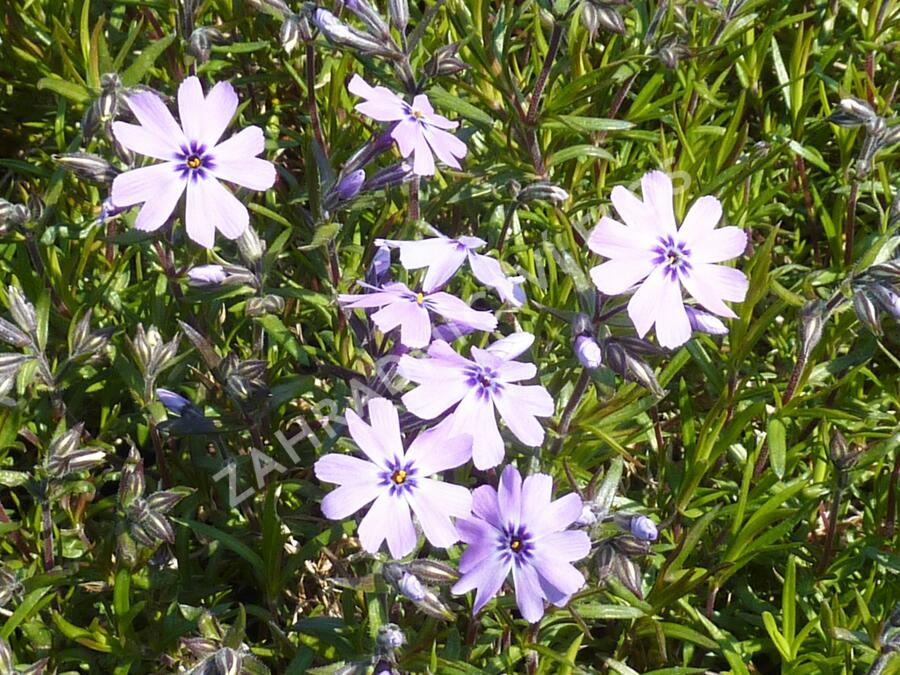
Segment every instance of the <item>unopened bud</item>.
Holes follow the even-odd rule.
[[[573,336],[578,336],[593,333],[593,328],[590,317],[585,312],[578,312],[573,318],[571,324],[571,331]]]
[[[407,26],[409,21],[409,11],[408,0],[388,0],[388,9],[391,22],[401,33],[405,32]]]
[[[445,563],[439,561],[428,559],[416,559],[406,565],[407,570],[423,580],[437,584],[456,582],[459,578],[459,573],[455,568]]]
[[[882,308],[893,316],[896,322],[900,322],[900,295],[890,287],[884,284],[874,284],[869,289],[872,295]]]
[[[356,15],[366,26],[368,31],[375,37],[381,39],[390,38],[390,30],[387,24],[375,8],[366,0],[345,0],[345,7]]]
[[[436,50],[425,66],[424,69],[427,75],[431,78],[455,74],[467,68],[469,66],[457,57],[460,43],[456,42],[442,47]]]
[[[251,266],[261,258],[265,252],[265,245],[260,239],[254,228],[248,226],[237,240],[239,252],[246,264]]]
[[[348,201],[352,199],[359,194],[365,181],[365,171],[362,169],[357,169],[343,176],[335,185],[328,194],[326,198],[326,208],[333,208],[340,203]]]
[[[883,331],[881,325],[879,312],[875,305],[865,292],[861,291],[857,291],[853,297],[853,304],[854,310],[859,320],[863,324],[875,335],[882,335]]]
[[[580,335],[575,339],[574,348],[575,354],[582,366],[588,369],[597,369],[602,363],[602,350],[600,346],[592,336],[586,335]]]
[[[536,200],[545,201],[549,201],[555,203],[561,203],[569,199],[569,193],[561,187],[545,181],[540,181],[529,185],[522,189],[518,196],[519,200],[523,203]]]
[[[398,185],[409,181],[414,175],[411,165],[405,162],[400,163],[381,170],[364,183],[362,190],[367,191],[374,191]]]
[[[806,304],[802,311],[800,331],[801,347],[801,355],[804,362],[809,359],[812,352],[821,339],[826,318],[824,304],[820,301],[813,301]]]
[[[709,313],[701,311],[689,306],[685,306],[685,310],[692,330],[714,335],[720,335],[727,334],[728,330],[724,323],[717,317]]]
[[[250,317],[256,317],[263,316],[267,314],[280,314],[284,311],[285,303],[284,298],[277,295],[270,294],[263,297],[256,297],[250,298],[247,302],[245,310],[246,315]]]
[[[288,55],[295,49],[302,39],[300,33],[300,24],[307,19],[291,13],[282,24],[280,32],[280,41],[283,48]]]
[[[83,152],[73,152],[75,153],[55,154],[51,158],[58,164],[81,179],[100,184],[111,184],[120,172],[102,157],[95,154]]]

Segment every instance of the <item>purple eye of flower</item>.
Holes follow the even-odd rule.
[[[509,525],[505,529],[500,539],[498,548],[503,556],[510,557],[518,563],[530,557],[534,549],[533,537],[525,528],[523,524],[516,527]]]

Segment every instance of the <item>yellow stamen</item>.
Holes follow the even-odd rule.
[[[394,483],[398,485],[402,485],[405,481],[408,475],[405,470],[397,470],[392,475],[391,479]]]
[[[416,301],[418,305],[422,305],[424,301],[425,297],[424,293],[422,292],[418,292],[416,296]]]
[[[187,161],[187,166],[192,169],[196,169],[200,167],[202,162],[201,162],[200,158],[195,155],[190,156]]]
[[[413,115],[415,119],[419,119],[423,116],[423,112],[418,110],[413,110]]]
[[[522,548],[522,544],[521,540],[517,539],[513,539],[510,543],[510,548],[514,551],[518,551]]]

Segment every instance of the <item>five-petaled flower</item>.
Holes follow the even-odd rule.
[[[359,525],[358,535],[363,548],[371,553],[377,553],[386,537],[391,556],[401,559],[416,547],[417,537],[409,509],[415,513],[426,538],[433,546],[445,548],[460,540],[451,518],[471,515],[472,494],[463,487],[435,480],[427,476],[457,467],[468,461],[471,451],[471,437],[467,435],[447,436],[441,428],[420,433],[404,452],[397,411],[388,399],[376,398],[369,401],[368,408],[371,426],[349,409],[346,414],[349,433],[368,460],[340,454],[327,454],[316,462],[314,469],[319,480],[341,486],[324,497],[321,510],[329,519],[342,520],[372,502],[371,507]]]
[[[435,340],[428,349],[428,358],[416,359],[404,354],[399,361],[398,374],[420,385],[402,397],[403,402],[412,413],[423,419],[433,419],[456,404],[453,415],[441,425],[447,425],[449,435],[473,431],[473,461],[478,470],[497,466],[504,458],[504,447],[495,416],[495,408],[514,435],[525,445],[538,448],[544,440],[544,429],[536,418],[553,415],[554,401],[544,387],[537,385],[522,385],[514,383],[535,377],[536,366],[513,360],[532,345],[535,336],[528,333],[517,333],[493,343],[486,349],[471,347],[472,361],[456,353],[444,340]]]
[[[445,292],[414,292],[401,282],[390,282],[379,288],[362,283],[360,285],[374,292],[358,295],[343,294],[338,296],[339,303],[352,308],[382,308],[371,316],[372,320],[384,334],[399,326],[401,345],[412,348],[426,347],[431,340],[432,328],[429,312],[433,312],[452,322],[478,330],[493,331],[497,325],[497,318],[491,312],[475,310],[458,298]]]
[[[641,338],[655,323],[658,341],[663,347],[674,348],[686,342],[691,336],[691,324],[682,299],[681,286],[701,305],[714,314],[730,318],[737,316],[723,301],[743,301],[748,288],[747,277],[739,270],[715,264],[742,255],[748,238],[742,230],[732,226],[714,229],[723,214],[720,202],[713,196],[700,197],[691,207],[680,228],[676,229],[671,178],[656,170],[642,177],[643,202],[624,187],[616,186],[611,193],[612,202],[625,224],[604,216],[591,234],[588,243],[592,251],[611,259],[591,270],[591,275],[599,291],[611,295],[623,293],[642,281],[628,304],[628,313]]]
[[[367,100],[356,105],[356,110],[377,121],[395,123],[390,133],[397,144],[401,154],[405,159],[414,153],[413,172],[419,175],[433,175],[435,171],[434,155],[450,167],[460,169],[459,160],[467,154],[466,145],[447,130],[456,128],[458,123],[436,114],[426,95],[420,94],[414,97],[412,104],[407,103],[394,93],[382,86],[372,87],[358,75],[354,75],[347,86],[350,92]]]
[[[461,537],[468,546],[460,558],[459,569],[462,576],[452,589],[455,594],[463,594],[477,587],[473,611],[475,615],[496,594],[512,570],[517,604],[523,617],[532,624],[544,617],[544,599],[559,607],[564,606],[573,594],[585,584],[584,576],[570,563],[588,556],[591,546],[589,536],[583,531],[566,530],[582,513],[582,500],[575,494],[569,494],[552,502],[552,478],[540,472],[529,476],[523,482],[518,471],[511,464],[503,471],[498,489],[483,485],[473,492],[473,518],[459,519],[456,524]]]
[[[455,239],[436,233],[440,236],[418,240],[379,240],[382,244],[400,250],[400,263],[408,270],[427,268],[422,284],[423,291],[427,292],[441,287],[448,282],[467,259],[476,280],[495,289],[503,300],[518,308],[524,304],[525,295],[521,285],[523,277],[508,277],[502,270],[500,262],[492,258],[476,252],[487,243],[478,237],[464,236]]]
[[[273,164],[257,157],[264,149],[264,135],[258,126],[250,126],[220,143],[220,139],[235,113],[238,103],[237,94],[228,82],[218,82],[204,98],[200,81],[194,75],[181,82],[178,92],[179,125],[161,99],[154,92],[143,91],[130,95],[126,101],[140,125],[118,121],[113,124],[113,133],[121,144],[132,151],[165,161],[119,174],[112,184],[111,201],[118,208],[144,203],[134,223],[137,228],[146,231],[156,230],[168,220],[185,190],[187,194],[185,220],[187,234],[194,241],[208,248],[213,247],[216,228],[230,239],[238,239],[248,226],[249,218],[246,207],[218,181],[223,180],[254,190],[266,190],[275,183],[276,173]]]

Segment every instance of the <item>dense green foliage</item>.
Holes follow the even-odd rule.
[[[203,663],[209,673],[240,657],[246,672],[328,672],[372,657],[380,625],[396,622],[407,641],[395,654],[400,671],[448,673],[706,672],[865,673],[874,663],[898,673],[889,656],[900,640],[885,624],[899,599],[900,332],[897,319],[881,311],[880,326],[862,323],[851,299],[897,247],[900,144],[874,144],[875,131],[828,121],[845,97],[866,102],[895,131],[900,69],[900,5],[894,0],[790,2],[570,4],[563,0],[427,0],[410,3],[411,68],[418,74],[438,47],[457,42],[466,70],[429,79],[426,89],[437,111],[459,121],[470,151],[460,172],[446,170],[419,185],[420,219],[450,235],[477,234],[506,267],[526,277],[526,307],[499,311],[500,333],[521,328],[537,336],[529,357],[557,404],[544,447],[536,453],[510,440],[506,460],[553,474],[558,493],[596,490],[605,475],[622,472],[614,509],[649,514],[661,529],[646,556],[598,547],[586,586],[565,609],[551,609],[538,627],[525,624],[508,592],[473,619],[470,600],[432,583],[440,610],[427,613],[394,591],[380,574],[382,562],[359,550],[353,520],[329,523],[318,508],[326,489],[311,474],[313,461],[330,447],[346,448],[342,425],[322,422],[379,383],[356,323],[334,300],[364,277],[376,237],[418,238],[426,232],[410,215],[410,184],[370,193],[327,213],[321,205],[341,166],[379,127],[355,112],[345,85],[353,71],[399,92],[404,88],[389,61],[337,47],[318,35],[289,52],[281,45],[282,12],[247,0],[206,0],[185,12],[166,0],[7,0],[0,8],[0,194],[8,203],[0,241],[0,376],[9,387],[0,406],[0,636],[6,643],[0,664],[46,662],[50,672],[173,673]],[[573,355],[569,320],[579,310],[597,316],[586,235],[609,206],[612,186],[632,186],[652,168],[674,176],[678,217],[699,195],[717,195],[728,223],[747,230],[751,244],[739,262],[752,284],[724,338],[699,334],[677,351],[642,355],[657,380],[627,381],[609,368],[585,371]],[[244,199],[266,252],[259,258],[219,236],[214,254],[187,240],[181,222],[151,235],[131,229],[136,210],[98,222],[108,186],[81,180],[53,156],[87,150],[123,169],[100,119],[91,139],[82,132],[104,90],[102,75],[117,71],[123,88],[144,84],[170,97],[193,69],[207,85],[227,78],[242,98],[236,126],[261,125],[280,178],[274,189]],[[203,290],[187,284],[187,268],[221,260],[249,267],[252,281]],[[168,413],[153,392],[160,386],[189,397],[206,418]],[[566,191],[562,201],[522,197],[541,178]],[[216,27],[203,63],[188,38],[195,27]],[[626,315],[613,311],[599,335],[634,335]],[[533,95],[547,55],[559,43],[540,102]],[[236,464],[237,492],[252,491],[240,505],[230,506],[229,463]],[[464,467],[453,478],[471,486],[496,477]],[[456,564],[461,551],[426,548],[419,555]],[[465,274],[453,291],[467,299],[480,288]],[[316,436],[283,447],[306,424]],[[601,23],[592,38],[583,12]]]

